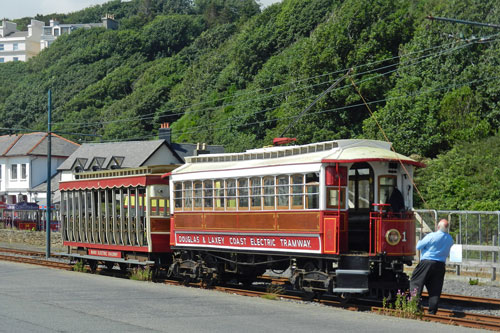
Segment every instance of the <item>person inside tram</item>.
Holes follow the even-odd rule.
[[[402,194],[396,186],[394,186],[393,190],[389,198],[387,203],[390,205],[390,211],[397,213],[401,212],[405,209],[405,205],[403,196]]]

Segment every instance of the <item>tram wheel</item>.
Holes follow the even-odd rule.
[[[115,264],[114,262],[105,262],[105,265],[108,270],[112,270]]]
[[[89,266],[91,273],[95,273],[97,269],[98,265],[98,264],[97,260],[94,260],[90,259],[92,260],[88,260],[88,262],[87,262]]]
[[[127,271],[129,267],[129,265],[125,263],[119,263],[120,270],[123,272],[127,272]]]

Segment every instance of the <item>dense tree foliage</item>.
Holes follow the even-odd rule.
[[[47,23],[54,18],[64,23],[98,22],[105,14],[112,14],[121,23],[118,30],[82,29],[61,37],[50,47],[26,63],[0,63],[0,75],[8,81],[0,89],[0,127],[13,129],[26,128],[41,130],[45,128],[47,89],[53,89],[54,129],[61,132],[98,135],[103,140],[147,139],[154,138],[161,122],[172,122],[174,140],[223,144],[229,152],[270,144],[272,138],[282,134],[297,137],[299,143],[344,138],[388,138],[400,152],[432,159],[419,175],[419,181],[434,208],[469,208],[494,209],[500,199],[500,194],[487,179],[493,177],[498,164],[493,145],[498,145],[498,129],[500,125],[500,86],[495,84],[500,77],[500,47],[498,31],[488,28],[425,20],[426,15],[447,17],[499,24],[500,2],[491,0],[410,1],[406,0],[284,0],[261,11],[256,0],[134,0],[129,2],[113,1],[77,12],[34,17]],[[302,117],[301,112],[339,78],[339,83]],[[28,17],[16,20],[21,28],[30,22]],[[78,140],[90,138],[68,133],[69,138]],[[474,169],[482,173],[470,181]],[[475,167],[466,161],[481,161]],[[353,69],[349,77],[343,77],[348,69]]]

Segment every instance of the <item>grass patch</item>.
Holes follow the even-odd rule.
[[[87,269],[83,261],[82,260],[78,260],[73,266],[73,271],[86,273],[87,271]]]
[[[479,285],[479,279],[475,279],[469,278],[469,285]]]
[[[271,284],[267,287],[266,294],[262,295],[261,298],[272,300],[276,300],[280,297],[278,296],[282,294],[285,292],[285,288],[283,286],[274,284]]]
[[[143,268],[141,267],[136,267],[131,271],[130,278],[131,280],[144,281],[151,281],[152,279],[152,270],[148,267]]]

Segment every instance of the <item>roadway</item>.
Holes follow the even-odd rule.
[[[269,300],[228,294],[215,291],[128,280],[0,261],[0,332],[191,332],[296,332],[300,331],[329,332],[392,332],[396,331],[415,332],[470,332],[470,329],[414,320],[407,320],[368,313],[358,313],[311,303]]]

